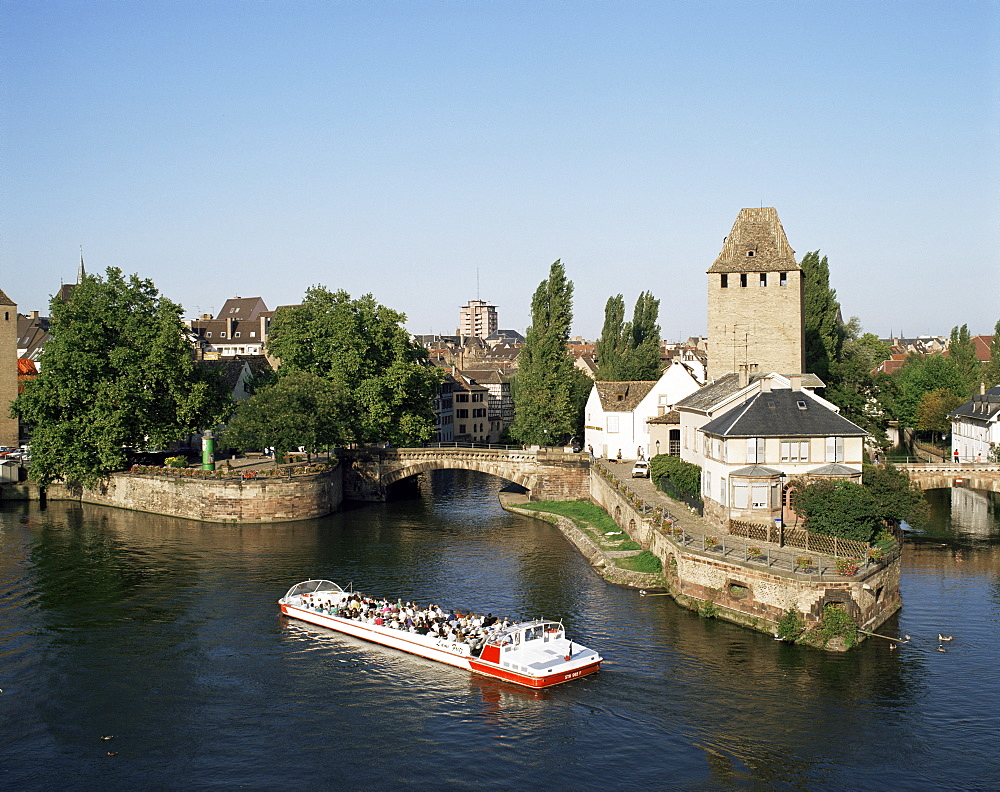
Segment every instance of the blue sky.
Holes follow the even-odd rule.
[[[998,2],[220,2],[0,1],[0,287],[25,310],[46,308],[48,296],[75,277],[81,244],[89,272],[112,266],[144,275],[191,314],[216,311],[228,296],[262,296],[270,307],[297,302],[312,283],[364,294],[405,313],[412,332],[454,333],[460,305],[478,296],[497,305],[501,326],[525,330],[532,292],[559,257],[576,287],[574,333],[597,337],[607,297],[622,292],[629,307],[646,288],[660,299],[663,337],[674,339],[706,332],[706,275],[741,206],[776,206],[796,255],[817,249],[827,256],[843,311],[874,333],[946,333],[957,323],[988,334],[1000,315],[1000,7]]]

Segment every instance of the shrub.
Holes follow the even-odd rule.
[[[805,625],[804,621],[796,609],[788,609],[777,624],[777,638],[788,641],[793,640],[799,636],[804,629]]]
[[[679,457],[664,454],[660,454],[653,457],[650,462],[650,475],[657,486],[664,489],[661,479],[667,479],[672,489],[682,494],[695,497],[699,496],[701,488],[701,467],[683,460]]]
[[[837,558],[835,564],[838,574],[845,576],[853,576],[858,571],[859,563],[856,559]]]
[[[188,463],[186,457],[180,456],[165,457],[164,463],[166,467],[173,468],[186,468]]]

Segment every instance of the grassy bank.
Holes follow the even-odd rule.
[[[562,516],[567,518],[605,550],[625,550],[640,549],[639,545],[630,540],[628,536],[602,508],[588,501],[544,501],[519,504],[520,508]]]

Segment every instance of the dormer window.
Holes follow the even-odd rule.
[[[803,410],[809,409],[808,408],[808,406],[805,400],[797,400],[796,402],[798,409]]]
[[[226,331],[220,331],[220,335],[219,333],[220,338],[226,338]]]
[[[747,257],[754,257],[756,251],[750,250],[748,251],[747,252]]]
[[[206,331],[205,335],[207,339],[212,337],[212,331]]]
[[[251,338],[255,338],[256,336],[256,331],[250,331],[250,336]]]
[[[239,338],[241,335],[241,331],[235,331],[234,334],[234,338]]]

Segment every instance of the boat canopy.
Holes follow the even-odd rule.
[[[539,639],[547,640],[552,637],[563,637],[564,629],[561,622],[541,620],[534,621],[517,623],[505,629],[490,634],[486,644],[495,645],[509,645]]]
[[[344,590],[337,584],[327,580],[309,580],[300,583],[289,589],[284,598],[287,600],[297,595],[308,594],[316,592],[326,592],[343,593]]]

